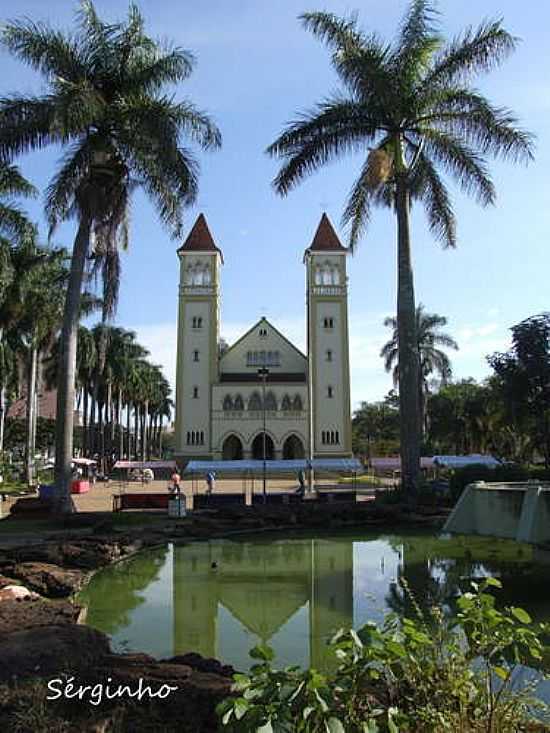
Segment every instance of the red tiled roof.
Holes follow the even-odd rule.
[[[207,224],[205,216],[201,213],[198,217],[188,236],[184,243],[178,250],[178,252],[185,251],[219,252],[223,262],[223,256],[221,251],[216,245],[213,239]]]
[[[38,416],[49,419],[55,419],[56,415],[56,410],[57,390],[45,390],[39,393],[38,398]],[[23,394],[11,404],[6,417],[13,418],[26,418],[26,394]]]
[[[341,243],[326,213],[323,214],[309,250],[310,251],[349,251]]]

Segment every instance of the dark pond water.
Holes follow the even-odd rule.
[[[284,539],[262,537],[240,541],[219,540],[165,548],[147,552],[97,573],[80,597],[88,606],[87,623],[111,635],[116,650],[140,650],[162,658],[193,651],[223,660],[244,671],[249,665],[248,650],[261,641],[275,648],[277,663],[330,667],[326,641],[339,627],[359,627],[369,620],[380,621],[388,611],[408,612],[410,603],[395,580],[404,577],[421,605],[436,601],[451,607],[458,592],[467,588],[471,579],[491,575],[503,581],[502,602],[524,607],[534,619],[550,621],[550,566],[528,546],[489,538],[458,537],[440,538],[424,534],[350,534],[311,537],[302,535]]]

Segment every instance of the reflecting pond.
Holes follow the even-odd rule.
[[[285,539],[264,537],[192,543],[149,551],[97,573],[79,597],[88,607],[87,623],[111,635],[115,650],[140,650],[162,658],[193,651],[222,660],[243,671],[250,665],[248,650],[259,642],[267,643],[275,649],[277,664],[297,664],[327,669],[332,663],[325,642],[339,627],[359,627],[369,620],[380,621],[388,611],[411,612],[409,600],[396,580],[405,577],[416,599],[424,606],[435,601],[451,608],[459,591],[467,588],[471,579],[491,575],[503,581],[502,602],[524,607],[534,619],[550,621],[550,565],[529,546],[491,538],[467,537],[436,537],[431,534],[366,534],[298,535]]]

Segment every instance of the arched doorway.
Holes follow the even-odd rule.
[[[252,443],[252,458],[255,460],[263,460],[263,433],[257,434]],[[266,460],[274,460],[274,446],[272,438],[266,433],[265,440],[265,456]]]
[[[302,441],[297,435],[291,434],[285,441],[283,447],[283,460],[302,459],[305,457],[304,445]]]
[[[230,435],[224,440],[222,451],[222,460],[241,460],[243,457],[243,448],[241,440],[235,435]]]

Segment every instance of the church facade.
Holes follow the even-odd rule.
[[[351,457],[352,452],[346,258],[349,251],[342,245],[327,216],[323,214],[311,245],[305,250],[306,286],[307,354],[303,353],[266,319],[262,318],[224,352],[220,353],[220,282],[223,254],[211,235],[205,217],[201,214],[178,252],[180,268],[176,385],[175,455],[183,460],[200,459],[210,460],[263,459],[264,449],[266,459],[329,458]]]

